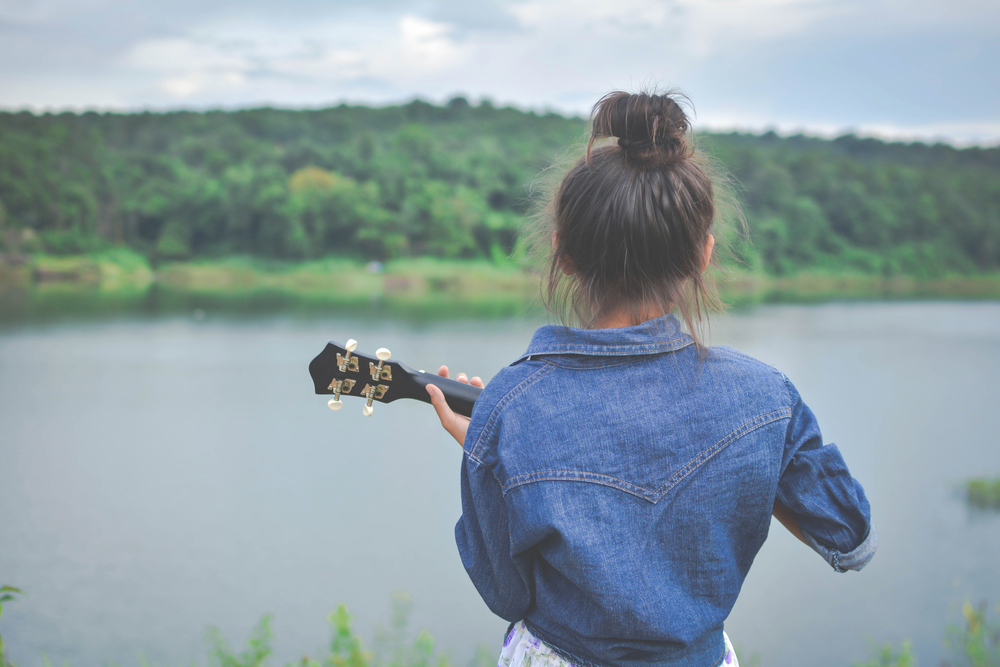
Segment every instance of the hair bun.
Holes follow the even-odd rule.
[[[592,133],[590,147],[596,139],[612,137],[618,139],[618,146],[627,153],[630,158],[642,161],[667,162],[687,157],[692,154],[688,139],[689,123],[687,115],[677,100],[680,95],[668,93],[660,95],[644,93],[633,94],[617,91],[606,95],[597,102],[592,113]]]

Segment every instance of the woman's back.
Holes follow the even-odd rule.
[[[511,622],[524,620],[507,638],[518,637],[516,650],[500,658],[505,667],[527,667],[543,642],[576,665],[714,665],[729,657],[723,626],[774,515],[838,571],[861,568],[873,556],[876,539],[863,489],[852,479],[836,446],[824,446],[814,417],[781,372],[729,349],[704,347],[697,339],[698,324],[720,301],[706,273],[714,253],[719,194],[709,163],[696,149],[680,96],[618,93],[608,94],[595,106],[587,152],[567,173],[553,197],[538,236],[548,257],[547,305],[585,328],[541,327],[524,357],[497,375],[476,402],[470,423],[455,416],[437,388],[427,387],[443,424],[465,448],[462,473],[463,515],[455,529],[459,550],[471,579],[492,610]],[[682,333],[674,312],[683,320],[689,333]]]
[[[869,534],[869,507],[860,486],[851,479],[835,446],[823,447],[814,420],[784,376],[771,367],[726,348],[709,348],[701,358],[691,338],[680,332],[676,320],[669,316],[634,327],[588,330],[551,326],[539,329],[524,357],[497,375],[480,398],[465,441],[464,514],[456,529],[460,551],[475,584],[494,612],[512,622],[523,618],[533,633],[577,662],[605,665],[714,664],[723,652],[722,628],[757,551],[766,538],[776,497],[794,489],[800,526],[839,555],[855,551]]]

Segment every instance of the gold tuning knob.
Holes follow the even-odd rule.
[[[358,342],[353,339],[349,339],[345,345],[345,355],[337,354],[337,361],[340,372],[345,372],[349,370],[354,371],[358,371],[358,358],[350,354],[356,349]]]

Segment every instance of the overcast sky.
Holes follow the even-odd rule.
[[[163,0],[0,0],[0,107],[11,109],[117,109],[230,108],[255,106],[318,107],[343,101],[382,104],[418,98],[441,102],[457,94],[527,108],[585,114],[601,94],[617,89],[678,86],[694,100],[699,128],[798,131],[828,135],[849,131],[895,138],[942,138],[960,143],[1000,144],[1000,0],[539,0],[369,0],[365,1]]]

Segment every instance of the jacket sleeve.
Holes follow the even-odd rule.
[[[781,471],[776,498],[789,509],[801,529],[806,543],[818,553],[838,572],[861,569],[873,558],[877,545],[877,535],[872,527],[870,506],[860,483],[852,477],[838,448],[833,444],[824,446],[816,418],[786,377],[792,407],[791,416],[785,440]]]
[[[510,622],[520,621],[527,613],[533,600],[531,561],[526,555],[513,557],[509,528],[507,508],[500,484],[493,474],[493,467],[467,451],[462,460],[461,481],[462,513],[455,530],[457,544],[463,564],[470,578],[486,604],[494,613]],[[465,445],[476,442],[475,453],[496,452],[496,447],[484,442],[475,413]]]

